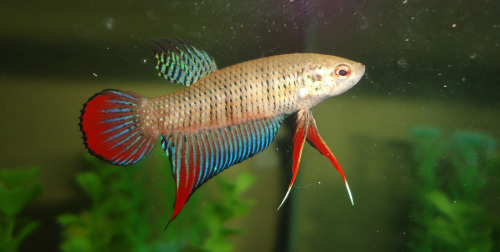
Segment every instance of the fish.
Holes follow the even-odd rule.
[[[113,89],[107,89],[93,95],[83,106],[79,123],[85,146],[90,153],[114,165],[132,165],[145,158],[152,150],[158,138],[170,162],[176,186],[176,193],[172,216],[167,225],[171,223],[180,212],[192,194],[207,181],[231,166],[243,161],[268,148],[286,117],[293,117],[295,122],[293,126],[292,179],[278,209],[285,203],[296,178],[304,145],[306,141],[329,159],[340,174],[345,184],[351,203],[355,204],[344,173],[338,161],[319,134],[316,122],[310,109],[325,99],[342,94],[358,83],[365,71],[365,66],[358,62],[335,56],[311,53],[285,54],[255,59],[219,69],[213,57],[197,45],[179,38],[161,38],[153,40],[158,75],[170,82],[187,87],[158,97],[147,98],[133,92]]]

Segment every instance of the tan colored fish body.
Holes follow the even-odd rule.
[[[150,117],[145,122],[157,136],[180,133],[194,133],[202,130],[226,127],[259,119],[274,117],[278,115],[289,115],[303,108],[309,109],[328,97],[334,96],[344,92],[358,82],[364,72],[364,65],[343,58],[327,55],[304,53],[302,54],[289,54],[262,58],[241,63],[218,70],[194,83],[185,89],[159,97],[146,99],[143,113]],[[350,77],[343,79],[335,75],[335,69],[340,66],[347,66],[350,70]]]

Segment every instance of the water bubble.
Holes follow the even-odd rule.
[[[407,68],[409,64],[408,63],[406,59],[402,58],[400,58],[397,62],[398,66],[403,68]]]
[[[112,17],[108,17],[107,19],[106,17],[104,24],[105,22],[105,28],[109,30],[112,30],[114,27],[114,19]]]
[[[321,18],[322,17],[323,17],[325,13],[324,10],[321,9],[317,11],[317,17]]]

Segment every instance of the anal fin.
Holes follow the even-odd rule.
[[[170,160],[172,171],[176,184],[176,196],[173,213],[169,222],[170,224],[179,213],[194,191],[211,178],[233,165],[241,162],[268,147],[276,134],[283,120],[282,115],[274,118],[268,118],[249,122],[224,128],[208,130],[203,130],[196,133],[180,134],[162,137],[162,146]]]

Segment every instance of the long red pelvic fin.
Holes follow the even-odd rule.
[[[352,205],[354,205],[353,198],[349,187],[343,171],[339,163],[336,158],[332,152],[320,136],[317,128],[316,123],[311,111],[308,111],[309,113],[308,117],[309,121],[307,133],[307,139],[310,144],[314,147],[322,154],[328,158],[340,174],[344,180],[346,188],[350,198]]]
[[[286,200],[290,192],[296,178],[299,166],[303,148],[305,142],[307,131],[308,126],[309,127],[309,109],[302,109],[297,113],[296,118],[296,123],[294,129],[293,140],[292,138],[293,144],[293,162],[292,169],[293,175],[289,186],[287,192],[278,208],[278,211]]]

